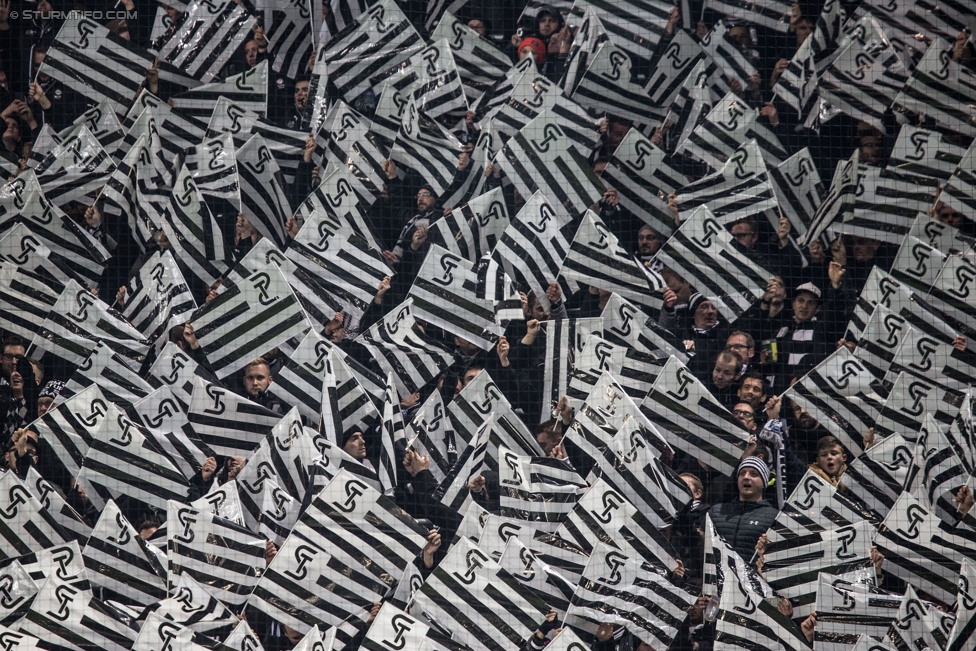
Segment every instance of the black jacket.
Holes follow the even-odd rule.
[[[711,507],[708,512],[712,520],[715,531],[724,538],[741,557],[747,561],[753,558],[756,543],[761,535],[765,533],[772,525],[779,511],[767,501],[747,502],[735,501],[717,504]]]

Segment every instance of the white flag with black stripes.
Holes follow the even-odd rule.
[[[203,442],[219,455],[248,457],[278,422],[282,416],[201,377],[192,378],[192,388],[187,417],[193,428]]]

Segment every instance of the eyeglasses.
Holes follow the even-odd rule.
[[[745,350],[749,348],[750,347],[744,344],[730,344],[726,346],[726,350]]]
[[[422,191],[417,194],[418,198],[428,198],[434,196],[428,191]]]
[[[732,236],[737,239],[741,239],[750,237],[756,234],[753,232],[747,232],[745,233],[732,233]]]
[[[5,361],[16,361],[18,362],[26,357],[23,355],[16,355],[8,354],[4,353],[2,356]]]
[[[735,410],[731,413],[736,416],[750,419],[754,419],[754,413],[749,411],[743,410]]]

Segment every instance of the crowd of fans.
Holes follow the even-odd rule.
[[[680,451],[666,461],[685,481],[694,499],[666,533],[683,561],[677,573],[690,590],[702,583],[703,517],[708,512],[717,530],[743,558],[762,565],[763,536],[779,512],[771,491],[782,485],[788,495],[808,468],[837,486],[852,455],[803,409],[778,396],[839,346],[855,346],[843,338],[852,310],[872,267],[889,268],[896,248],[876,240],[837,234],[800,249],[785,218],[775,228],[764,218],[747,217],[728,226],[737,250],[774,274],[760,301],[733,323],[727,322],[709,299],[654,259],[666,238],[651,227],[622,219],[615,190],[610,187],[595,209],[639,263],[652,266],[667,282],[661,311],[646,316],[673,334],[675,343],[692,355],[688,368],[753,436],[734,476],[721,476]],[[609,292],[589,286],[567,297],[554,278],[546,292],[548,311],[530,290],[521,295],[525,321],[513,321],[490,352],[459,337],[427,330],[455,353],[456,363],[435,382],[400,401],[407,420],[433,390],[449,401],[481,371],[487,371],[532,430],[546,454],[572,462],[572,453],[561,444],[562,433],[572,426],[573,410],[565,398],[554,408],[552,419],[541,423],[546,348],[544,320],[599,316],[610,298]],[[684,22],[700,39],[716,21],[725,21],[742,54],[760,71],[745,87],[735,81],[733,91],[759,112],[791,154],[806,146],[825,177],[857,147],[862,164],[884,166],[895,129],[894,117],[884,132],[842,115],[815,132],[798,125],[795,116],[770,91],[795,51],[812,33],[821,7],[796,4],[788,33],[776,32],[701,10],[684,17],[675,6],[661,48]],[[34,139],[45,124],[60,132],[88,107],[83,98],[39,70],[59,27],[59,19],[13,20],[18,0],[0,0],[0,104],[5,124],[0,155],[25,170]],[[434,189],[409,172],[402,180],[392,159],[381,166],[387,181],[383,197],[368,210],[384,258],[397,272],[379,285],[372,305],[358,323],[338,312],[323,334],[367,367],[377,366],[355,337],[404,299],[429,248],[429,225],[456,206],[442,205]],[[59,476],[52,447],[27,426],[50,409],[73,369],[59,362],[29,358],[29,343],[13,335],[4,339],[0,360],[2,435],[7,468],[23,477],[32,465],[65,492],[70,504],[89,519],[98,516],[72,477]],[[514,61],[531,55],[542,74],[559,81],[575,34],[556,7],[543,7],[508,39],[494,32],[487,16],[469,11],[466,24],[483,36],[500,41]],[[426,457],[401,449],[401,477],[395,500],[410,513],[438,525],[417,565],[426,573],[434,567],[460,518],[431,497],[436,485]],[[124,283],[143,260],[124,224],[112,223],[97,204],[73,203],[65,211],[105,243],[115,256],[97,291],[125,305]],[[298,130],[309,98],[309,71],[292,81],[271,73],[268,84],[268,118],[284,127]],[[280,414],[289,408],[267,391],[286,360],[276,349],[248,365],[235,383],[239,393]],[[228,205],[213,205],[235,263],[262,238],[246,218]],[[204,495],[214,483],[234,480],[247,459],[210,457],[193,479],[188,501]],[[711,645],[709,624],[702,619],[708,598],[702,598],[672,649],[708,649]],[[598,174],[632,125],[617,116],[605,115],[601,147],[589,159]],[[339,444],[352,458],[375,466],[379,452],[378,431],[348,431]],[[318,181],[320,171],[312,162],[317,142],[310,134],[290,197],[296,207]],[[268,40],[260,26],[225,70],[228,75],[252,68],[267,57]],[[113,20],[107,27],[120,36],[146,46],[151,28],[148,5],[132,20]],[[471,494],[488,510],[498,510],[498,475],[485,471],[470,481]],[[171,329],[168,339],[207,367],[190,323]],[[293,631],[270,625],[261,634],[265,649],[290,648],[297,641]],[[931,210],[935,218],[973,234],[973,219],[938,203]],[[472,114],[457,134],[467,146],[458,157],[458,170],[466,168],[478,128]],[[525,201],[489,168],[489,187],[501,187],[513,216]],[[966,66],[973,61],[968,33],[961,32],[949,55]],[[671,163],[694,181],[708,171],[701,163],[675,155]],[[595,649],[621,648],[624,643],[609,625],[601,628]],[[161,523],[158,515],[137,512],[141,535],[148,540]],[[146,89],[167,100],[169,91],[152,68],[146,74]],[[368,116],[375,107],[376,95],[367,91],[352,106]],[[199,305],[216,297],[217,285],[193,288]],[[670,198],[675,227],[695,206],[680,205]],[[785,476],[776,476],[772,455],[783,444]],[[40,12],[73,8],[48,0],[30,5]],[[556,624],[550,619],[528,645],[534,649]],[[654,131],[652,142],[662,146],[670,135],[665,126]],[[960,507],[968,510],[973,499],[965,489],[959,495]],[[812,615],[801,627],[810,638],[817,619]],[[294,238],[300,224],[292,217],[286,229]],[[164,233],[155,242],[161,251],[170,247]],[[134,0],[123,0],[121,7],[136,12]],[[883,587],[900,591],[889,576]],[[875,555],[880,579],[883,559]],[[172,20],[180,10],[165,8]],[[276,551],[269,541],[269,561]],[[786,599],[780,608],[793,611]]]

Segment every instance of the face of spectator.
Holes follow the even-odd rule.
[[[743,381],[737,393],[738,398],[742,401],[751,405],[754,411],[761,405],[765,396],[764,393],[763,383],[760,379],[746,377]]]
[[[712,380],[716,387],[722,390],[728,389],[734,383],[737,374],[735,364],[722,357],[716,359],[712,374]]]
[[[795,31],[797,42],[797,48],[799,48],[812,33],[814,29],[814,25],[809,19],[802,19],[796,23]]]
[[[732,38],[743,48],[751,48],[753,44],[748,27],[741,25],[737,25],[730,28],[729,33]]]
[[[806,322],[812,319],[818,312],[820,307],[819,301],[813,294],[804,291],[799,293],[794,299],[792,304],[793,308],[794,318],[798,323]]]
[[[694,315],[694,327],[701,329],[707,329],[712,327],[717,323],[718,315],[718,311],[710,301],[704,300],[697,308]]]
[[[727,340],[726,349],[734,353],[745,363],[749,363],[754,355],[754,348],[749,347],[745,335],[732,335]]]
[[[962,227],[965,221],[964,214],[949,206],[943,203],[939,205],[939,207],[935,214],[935,219],[941,222],[956,228]]]
[[[643,229],[638,234],[637,240],[638,242],[638,250],[641,255],[654,255],[659,251],[663,243],[661,236],[653,230]]]
[[[757,469],[748,467],[740,469],[737,478],[737,486],[739,491],[740,501],[749,502],[757,501],[761,499],[765,487],[762,482],[762,478]]]
[[[421,189],[417,195],[417,208],[419,212],[425,212],[433,208],[436,203],[436,199],[430,191],[426,189]]]
[[[249,397],[255,398],[267,390],[272,382],[272,376],[267,365],[263,364],[256,364],[247,368],[244,378],[245,390]]]
[[[247,459],[242,457],[231,457],[226,462],[228,471],[227,475],[229,480],[234,480],[245,466],[247,462]]]
[[[38,417],[44,416],[50,409],[54,402],[54,398],[47,396],[38,398]]]
[[[158,528],[154,526],[147,526],[139,531],[139,537],[143,540],[147,540],[154,535]]]
[[[601,160],[593,163],[593,170],[597,177],[600,178],[605,170],[607,166],[607,160]]]
[[[526,310],[524,310],[527,320],[535,319],[541,321],[547,320],[547,314],[541,304],[538,300],[530,300],[526,305]]]
[[[175,21],[179,18],[182,12],[174,7],[166,5],[164,8],[165,11],[170,20]]]
[[[0,360],[0,367],[5,377],[10,378],[16,368],[16,365],[20,358],[24,357],[26,353],[24,346],[16,345],[9,345],[4,347],[3,351],[2,360]]]
[[[808,431],[812,431],[816,429],[819,423],[813,416],[794,401],[792,405],[794,419],[798,428]]]
[[[751,431],[755,430],[757,426],[755,420],[755,412],[751,405],[743,402],[735,405],[732,413],[736,418],[747,430]]]
[[[536,440],[547,456],[551,453],[554,448],[562,441],[562,435],[551,429],[547,428],[546,430],[536,435]]]
[[[18,143],[20,139],[20,128],[16,119],[9,117],[5,119],[6,125],[6,129],[3,135],[3,139]]]
[[[608,129],[607,137],[609,147],[611,151],[616,150],[626,135],[630,128],[626,123],[616,122],[611,122]]]
[[[455,345],[462,354],[469,357],[475,355],[481,349],[475,344],[465,339],[455,336],[454,341]]]
[[[731,232],[734,239],[742,246],[748,250],[752,250],[757,242],[758,236],[752,225],[743,223],[732,225]]]
[[[466,25],[479,34],[480,36],[485,37],[486,35],[486,27],[484,23],[480,20],[476,19],[471,19]]]
[[[364,437],[362,433],[357,431],[353,433],[343,446],[343,450],[353,458],[359,460],[366,458],[366,446]]]
[[[860,263],[864,263],[873,260],[881,243],[877,240],[855,236],[851,240],[854,258]]]
[[[259,50],[257,42],[253,40],[246,42],[244,51],[245,55],[245,63],[250,68],[254,67],[257,63]]]
[[[838,476],[843,470],[846,457],[840,445],[834,446],[818,451],[817,460],[818,467],[829,476],[834,477]]]
[[[300,110],[304,110],[308,95],[309,86],[309,82],[305,80],[296,82],[294,93],[294,99],[296,108]]]
[[[538,20],[538,26],[540,37],[547,38],[557,30],[559,26],[559,22],[555,17],[548,13],[546,13]]]
[[[683,480],[694,498],[695,499],[700,499],[702,495],[701,491],[697,487],[690,476],[681,475],[682,480]]]

